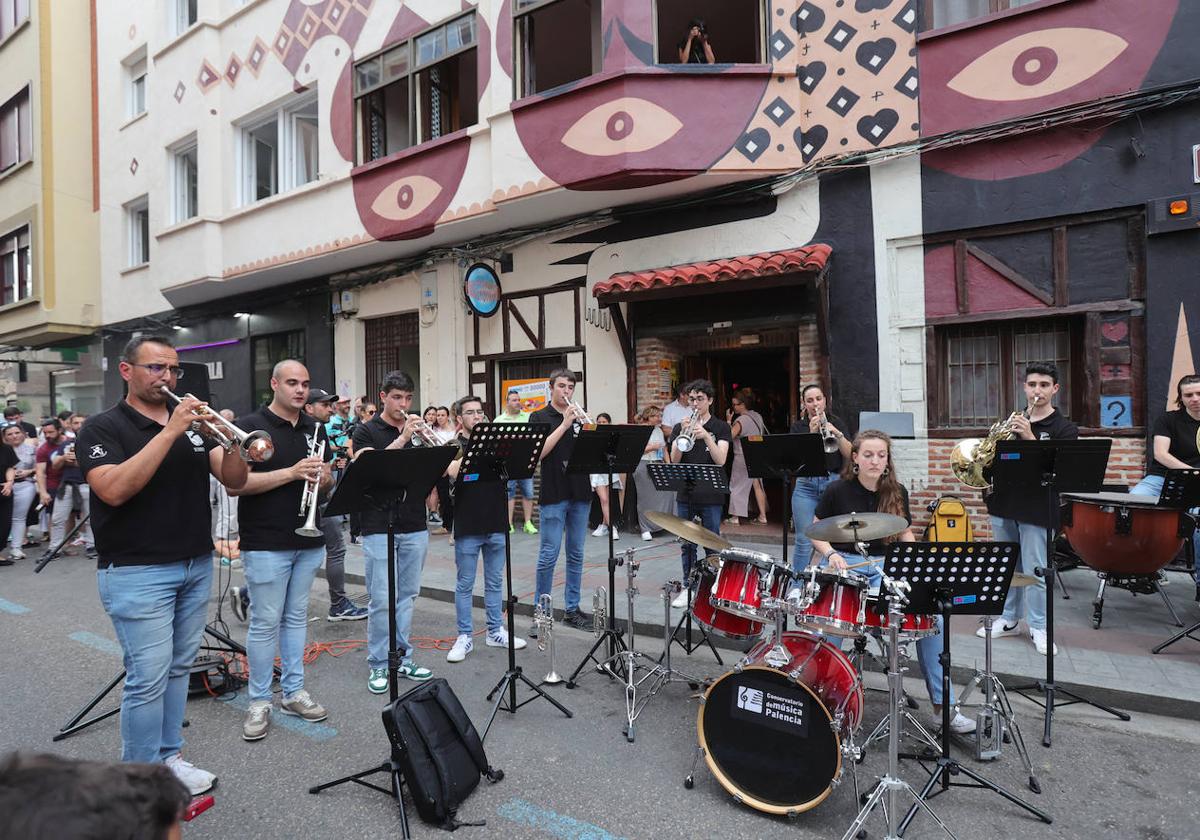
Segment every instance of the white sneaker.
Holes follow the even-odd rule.
[[[1003,619],[994,622],[991,627],[991,635],[993,639],[1008,636],[1015,636],[1020,635],[1019,622],[1015,622],[1011,625],[1006,624]],[[980,638],[986,638],[987,634],[987,629],[986,625],[981,625],[976,632],[976,636]]]
[[[1030,634],[1031,638],[1038,653],[1044,656],[1047,655],[1047,635],[1045,629],[1034,629],[1030,628]],[[1058,655],[1057,644],[1054,647],[1054,655]]]
[[[676,609],[686,609],[688,605],[688,590],[684,587],[672,601],[671,606]]]
[[[643,531],[641,537],[643,541],[650,541],[653,539],[652,535],[650,531]]]
[[[615,540],[620,540],[620,534],[617,528],[614,526],[612,530],[613,538]]]
[[[182,754],[178,753],[166,759],[165,764],[188,790],[194,796],[202,794],[213,788],[218,778],[214,774],[196,767],[182,758]]]
[[[448,662],[455,663],[463,661],[466,657],[473,649],[473,640],[471,636],[467,634],[460,634],[446,657]]]
[[[950,728],[952,733],[961,735],[976,732],[976,721],[956,712],[950,722]]]
[[[602,523],[592,532],[592,536],[599,537],[606,536],[608,532],[608,526]]]
[[[487,633],[486,638],[486,645],[494,647],[508,647],[509,636],[506,628],[500,627]],[[524,648],[528,645],[525,640],[519,637],[513,637],[513,644],[514,650],[519,650]]]
[[[10,549],[9,559],[16,561],[26,559],[24,552],[17,548]]]

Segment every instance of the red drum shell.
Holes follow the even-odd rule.
[[[800,627],[824,634],[848,638],[860,635],[863,631],[860,616],[866,591],[866,579],[850,574],[841,574],[831,571],[818,571],[815,578],[820,587],[820,593],[809,608],[795,618]],[[811,572],[798,576],[796,584],[802,586]]]
[[[1154,497],[1116,493],[1091,493],[1087,494],[1062,494],[1063,532],[1078,555],[1093,569],[1117,575],[1148,575],[1156,573],[1170,562],[1182,547],[1184,539],[1179,535],[1186,513],[1180,510],[1157,507]],[[1130,518],[1130,533],[1117,533],[1118,518],[1124,511]]]
[[[901,622],[900,635],[901,639],[919,639],[938,634],[936,616],[921,614],[917,615],[905,614]],[[881,616],[876,610],[879,600],[877,596],[868,596],[866,600],[865,622],[864,628],[886,632],[889,626],[888,615],[886,611],[886,602],[882,605],[884,612]]]
[[[763,608],[760,585],[763,580],[767,581],[768,597],[783,599],[790,577],[785,568],[772,562],[762,563],[742,559],[731,552],[721,552],[715,580],[711,588],[711,605],[719,610],[756,621],[765,622],[772,619]]]
[[[719,611],[711,602],[713,587],[716,581],[716,575],[706,565],[703,569],[697,591],[693,599],[691,612],[694,619],[708,632],[734,640],[747,640],[759,637],[764,629],[764,623],[726,612]]]

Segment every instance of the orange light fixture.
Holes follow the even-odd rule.
[[[1184,215],[1188,213],[1189,209],[1189,202],[1186,200],[1175,200],[1170,202],[1169,207],[1169,213],[1174,216]]]

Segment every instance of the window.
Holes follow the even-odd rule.
[[[766,63],[765,38],[765,0],[656,0],[657,18],[657,54],[659,63],[681,63],[680,52],[687,47],[692,24],[697,21],[701,22],[713,54],[714,63]],[[691,47],[682,63],[702,63],[707,57],[703,44],[693,37]]]
[[[975,19],[999,12],[1028,5],[1039,0],[924,0],[923,29],[927,30],[945,27]]]
[[[177,145],[171,152],[172,195],[173,201],[172,224],[177,224],[198,216],[198,149],[195,134],[188,139]]]
[[[180,35],[197,22],[198,18],[198,0],[174,0],[174,20],[175,34]]]
[[[478,118],[478,97],[475,18],[473,13],[441,25],[356,64],[354,78],[360,162],[374,160],[475,124]]]
[[[0,41],[14,32],[17,27],[29,18],[29,0],[0,0]]]
[[[29,225],[0,236],[0,305],[6,305],[32,297],[32,274]]]
[[[532,95],[585,77],[599,71],[601,48],[595,43],[601,30],[601,0],[516,0],[514,7],[516,83],[516,95],[520,97]]]
[[[1079,418],[1075,397],[1073,364],[1082,357],[1082,330],[1078,322],[1068,318],[1046,318],[1020,321],[945,327],[938,330],[939,369],[944,377],[936,392],[942,397],[935,409],[936,425],[945,428],[985,428],[1016,410],[1023,410],[1027,404],[1023,391],[1024,371],[1027,364],[1038,361],[1052,362],[1058,367],[1060,388],[1056,403],[1068,417]]]
[[[303,330],[252,337],[253,379],[253,405],[258,406],[270,403],[273,397],[270,381],[274,365],[285,359],[293,359],[303,363],[305,359],[305,334]]]
[[[128,256],[127,267],[135,267],[149,263],[149,243],[150,239],[149,228],[148,197],[144,196],[131,202],[125,206],[128,248]]]
[[[242,204],[249,204],[316,180],[319,172],[318,151],[318,104],[315,92],[303,96],[301,100],[244,125],[241,129]]]
[[[25,161],[32,159],[32,126],[29,88],[27,87],[15,96],[0,106],[0,172]]]
[[[141,114],[146,111],[146,96],[147,64],[144,54],[141,58],[126,66],[127,82],[127,100],[126,115],[129,120]]]
[[[372,401],[376,400],[383,379],[389,371],[404,370],[413,376],[415,382],[420,383],[419,320],[417,313],[403,313],[397,315],[365,319],[364,353],[366,380],[366,391]],[[419,398],[419,392],[413,396]],[[419,406],[419,399],[414,400]]]

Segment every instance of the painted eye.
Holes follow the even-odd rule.
[[[1041,30],[1024,34],[998,45],[974,60],[949,81],[948,87],[963,95],[982,100],[1004,102],[1027,100],[1058,93],[1090,79],[1110,64],[1129,47],[1129,43],[1113,33],[1098,29],[1073,27]]]
[[[411,175],[388,184],[379,194],[371,205],[372,211],[382,218],[392,221],[400,222],[416,217],[431,205],[442,191],[441,184],[423,175]]]
[[[609,156],[647,151],[665,143],[681,130],[682,124],[674,115],[655,103],[636,97],[623,97],[595,107],[576,121],[563,135],[562,143],[573,150],[591,156]]]

